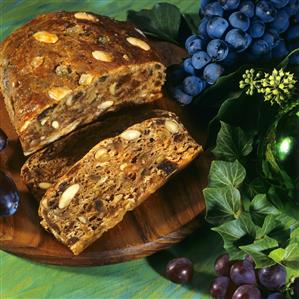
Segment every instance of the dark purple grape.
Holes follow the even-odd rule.
[[[226,254],[219,256],[216,260],[214,266],[215,271],[218,276],[229,276],[230,268],[231,263],[230,263],[229,259],[229,255],[227,254]]]
[[[278,264],[276,265],[258,270],[259,283],[269,290],[277,290],[286,284],[286,271],[284,267]]]
[[[230,276],[233,282],[238,286],[244,284],[255,284],[256,282],[256,278],[254,268],[251,262],[250,262],[246,260],[242,261],[238,261],[234,263],[231,267],[230,272]]]
[[[294,297],[295,299],[299,298],[299,277],[297,277],[296,279],[295,277],[294,284]]]
[[[7,143],[7,138],[8,140],[7,136],[1,128],[0,131],[0,151],[1,151],[6,147]]]
[[[218,299],[225,299],[225,298],[227,294],[230,283],[230,279],[228,277],[224,276],[219,276],[213,281],[210,287],[210,293],[213,298]]]
[[[278,292],[276,292],[271,294],[266,298],[269,299],[285,299],[285,297],[282,293]]]
[[[251,257],[253,256],[248,255],[245,257],[245,261],[246,260],[252,264],[253,266],[254,267],[255,267],[255,263],[253,258]]]
[[[176,258],[170,261],[167,265],[166,270],[166,274],[169,279],[174,282],[183,284],[191,282],[193,275],[193,265],[191,261],[187,258],[183,257],[179,258]]]
[[[246,284],[237,288],[237,289],[234,293],[232,299],[262,299],[262,297],[261,293],[257,287],[253,285],[246,285]]]
[[[8,216],[12,215],[16,212],[19,203],[20,197],[15,184],[12,180],[1,171],[0,172],[0,216]]]

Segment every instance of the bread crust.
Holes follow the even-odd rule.
[[[147,93],[140,103],[153,101],[161,97],[161,90],[164,80],[164,67],[157,53],[150,45],[148,40],[131,24],[127,22],[121,22],[91,13],[73,12],[57,12],[40,15],[14,32],[2,42],[0,50],[0,84],[10,118],[17,132],[26,155],[35,151],[63,135],[67,134],[80,125],[88,123],[107,111],[85,112],[92,114],[77,122],[69,116],[69,122],[56,124],[57,119],[52,119],[47,130],[37,124],[36,120],[44,113],[71,97],[85,102],[89,92],[87,85],[113,73],[125,77],[127,71],[134,72],[141,66],[147,69],[157,65],[162,74],[158,85]],[[118,109],[119,104],[115,104],[110,110]],[[99,84],[91,88],[99,89]],[[81,117],[86,109],[82,110],[80,115]],[[122,105],[127,102],[124,97]],[[74,113],[80,114],[78,108]],[[64,108],[61,113],[67,113]]]

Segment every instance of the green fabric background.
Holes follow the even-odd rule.
[[[51,299],[61,299],[128,298],[149,298],[153,299],[174,298],[190,299],[195,298],[210,298],[208,291],[209,284],[213,276],[213,264],[216,257],[221,251],[221,242],[215,234],[211,233],[207,227],[203,227],[191,237],[167,251],[158,253],[148,258],[124,263],[99,267],[89,267],[77,268],[43,265],[19,258],[0,250],[0,299],[7,299],[40,299],[44,298]],[[40,0],[0,0],[0,19],[1,29],[0,36],[1,40],[18,27],[35,16],[43,12],[59,10],[87,10],[122,19],[126,19],[126,10],[131,9],[138,10],[144,8],[149,8],[156,3],[161,2],[156,0],[90,0],[64,1],[54,0],[50,1]],[[182,255],[190,257],[194,261],[195,273],[192,285],[185,287],[170,282],[161,275],[168,260],[172,257]],[[176,5],[184,12],[194,12],[198,10],[198,0],[173,0],[167,1]]]

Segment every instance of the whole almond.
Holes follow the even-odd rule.
[[[80,189],[80,185],[78,184],[74,184],[70,186],[69,186],[62,194],[59,201],[58,207],[61,209],[62,209],[68,206],[79,190]]]
[[[141,132],[137,130],[129,129],[125,131],[120,135],[123,139],[128,140],[133,140],[139,138],[141,134]]]
[[[178,124],[174,121],[170,120],[166,120],[165,122],[165,126],[168,131],[172,133],[178,133],[179,129]]]
[[[86,20],[94,22],[98,21],[98,18],[97,18],[93,15],[89,13],[83,12],[78,12],[74,14],[75,18],[81,20]]]
[[[58,40],[58,36],[56,34],[45,31],[40,31],[33,34],[33,37],[40,42],[49,43],[56,43]]]
[[[133,37],[128,37],[126,40],[132,45],[140,48],[146,51],[150,50],[150,46],[144,41],[140,39]]]
[[[97,60],[105,62],[111,62],[113,61],[113,57],[112,54],[109,53],[105,51],[101,51],[97,50],[92,52],[92,56]]]

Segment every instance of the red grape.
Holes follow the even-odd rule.
[[[259,280],[261,284],[262,285],[269,290],[276,290],[280,288],[285,285],[286,281],[286,271],[284,267],[278,264],[276,265],[258,270],[258,274]]]
[[[218,276],[229,276],[230,266],[229,256],[228,254],[224,254],[224,255],[219,256],[216,260],[214,265],[215,271]]]
[[[235,292],[234,293],[232,299],[262,299],[262,297],[261,293],[257,287],[253,285],[249,285],[245,284],[246,285],[239,286]]]
[[[174,282],[183,284],[191,282],[193,275],[193,265],[191,261],[187,258],[183,257],[179,258],[176,258],[171,260],[167,265],[166,270],[166,274],[169,279]]]
[[[249,261],[245,260],[243,261],[238,261],[234,263],[231,267],[230,272],[230,276],[233,282],[238,286],[244,284],[255,284],[256,282],[256,278],[254,268],[252,264]]]
[[[295,277],[294,286],[294,297],[295,299],[299,298],[299,277],[297,277],[296,279]]]
[[[6,147],[7,143],[7,138],[8,140],[7,136],[1,128],[0,131],[0,151],[1,151]]]
[[[15,184],[12,180],[1,171],[0,172],[0,216],[8,216],[12,215],[16,212],[19,203],[20,197]]]
[[[267,299],[285,299],[285,297],[282,293],[276,292],[277,293],[273,293],[268,296]]]
[[[251,257],[253,256],[247,255],[245,258],[245,260],[249,261],[255,268],[255,263],[253,258]]]
[[[228,277],[224,276],[219,276],[213,281],[210,287],[210,293],[214,299],[225,299],[229,287],[230,281],[230,280]]]

